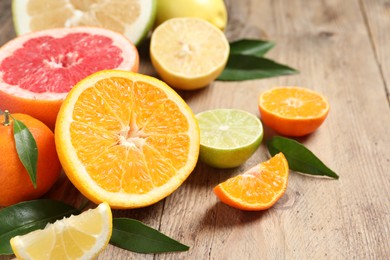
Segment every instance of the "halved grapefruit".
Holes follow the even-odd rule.
[[[5,44],[0,50],[0,109],[7,109],[13,113],[18,112],[28,114],[40,120],[54,130],[56,117],[63,100],[71,88],[80,80],[91,74],[104,69],[118,69],[137,72],[139,65],[139,56],[136,47],[123,35],[103,28],[81,27],[73,28],[60,28],[40,31],[23,35],[16,38]]]
[[[100,27],[112,30],[125,35],[129,39],[136,45],[146,38],[153,25],[156,15],[156,6],[157,0],[60,0],[12,0],[12,9],[14,26],[15,30],[18,35],[24,34],[29,32],[61,27],[66,27],[89,26]]]

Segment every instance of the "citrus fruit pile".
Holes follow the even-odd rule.
[[[63,257],[89,259],[96,256],[108,243],[112,230],[111,209],[128,209],[148,206],[167,197],[183,183],[195,168],[199,157],[204,163],[217,168],[230,168],[240,166],[255,153],[263,139],[263,124],[284,135],[301,136],[312,133],[323,123],[329,111],[328,101],[320,94],[308,89],[296,87],[283,87],[273,88],[261,94],[257,101],[262,123],[257,116],[239,109],[214,109],[194,115],[190,107],[172,88],[192,90],[208,86],[222,73],[228,61],[230,45],[223,31],[227,21],[226,9],[222,0],[180,2],[148,0],[104,0],[91,1],[13,0],[13,14],[15,29],[20,36],[0,48],[0,109],[27,114],[13,114],[14,118],[24,122],[32,133],[38,145],[38,188],[34,189],[22,164],[16,154],[13,133],[9,125],[0,125],[0,138],[5,156],[1,156],[0,191],[0,206],[7,206],[21,201],[39,197],[49,190],[57,179],[62,168],[71,182],[86,198],[99,205],[96,209],[49,224],[45,229],[12,238],[11,244],[16,256],[22,258],[38,258],[43,254],[52,259]],[[283,154],[279,154],[217,185],[213,190],[220,200],[230,206],[244,210],[264,210],[273,206],[286,190],[289,172],[288,162]],[[137,73],[140,61],[136,46],[149,34],[153,24],[157,25],[152,32],[149,51],[152,64],[161,79]],[[3,115],[0,120],[6,121]]]
[[[18,112],[28,114],[42,121],[52,129],[54,129],[57,114],[62,102],[71,88],[79,81],[92,73],[105,69],[117,69],[137,71],[139,64],[138,52],[134,45],[122,35],[106,29],[98,28],[82,27],[78,28],[65,28],[45,30],[23,35],[12,40],[0,48],[0,109],[7,109],[13,113]]]
[[[13,250],[18,259],[94,259],[107,245],[111,237],[112,231],[112,215],[110,207],[107,203],[101,203],[97,208],[86,211],[79,215],[71,216],[47,225],[44,229],[33,231],[25,235],[13,237],[10,242]]]

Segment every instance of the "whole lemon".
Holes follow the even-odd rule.
[[[183,17],[196,17],[204,19],[211,23],[223,31],[225,29],[227,22],[227,12],[226,7],[223,0],[182,0],[178,1],[168,0],[157,0],[157,8],[156,27],[165,21],[172,18]]]

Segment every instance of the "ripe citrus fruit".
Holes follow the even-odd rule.
[[[150,54],[152,63],[157,72],[163,80],[173,87],[187,90],[205,87],[221,74],[226,65],[229,53],[229,44],[223,32],[208,22],[198,18],[173,18],[165,22],[156,28],[151,37],[150,50]]]
[[[204,19],[211,23],[223,31],[225,29],[227,22],[227,12],[226,7],[223,0],[206,0],[208,1],[200,0],[172,1],[171,0],[157,0],[157,11],[156,24],[157,26],[169,19],[180,17],[196,17]]]
[[[33,231],[25,235],[13,237],[10,241],[11,246],[18,259],[94,259],[107,245],[111,237],[112,231],[112,215],[110,207],[107,203],[102,203],[96,208],[85,211],[79,215],[73,216],[59,220],[51,224],[49,224],[43,229]]]
[[[318,93],[312,90],[300,87],[276,87],[262,93],[259,98],[259,109],[263,123],[275,130],[281,134],[289,136],[301,136],[309,134],[316,130],[325,120],[329,111],[329,104],[325,97]]]
[[[28,114],[38,119],[54,129],[56,117],[63,100],[72,86],[85,77],[97,71],[105,69],[118,69],[138,71],[139,59],[137,50],[133,44],[122,35],[109,30],[98,28],[85,28],[67,28],[46,30],[21,36],[5,44],[0,50],[0,109]]]
[[[92,1],[78,0],[64,1],[42,0],[13,0],[12,4],[14,27],[18,35],[29,32],[55,28],[66,27],[89,26],[106,28],[125,35],[130,40],[135,44],[137,44],[146,37],[154,22],[156,14],[156,0],[104,0]]]
[[[0,167],[0,206],[8,206],[23,201],[35,199],[40,197],[50,189],[59,177],[61,170],[61,166],[57,154],[54,141],[54,134],[47,126],[38,120],[28,115],[22,114],[13,114],[12,116],[25,124],[32,134],[36,142],[38,151],[37,170],[36,182],[38,187],[34,188],[27,171],[20,160],[16,150],[13,128],[13,119],[9,117],[9,124],[5,126],[5,116],[0,114],[0,142],[1,146]]]
[[[211,166],[218,168],[229,168],[236,167],[244,163],[258,148],[263,138],[263,128],[259,119],[254,115],[246,111],[235,109],[215,109],[202,112],[196,115],[199,124],[200,132],[200,160]]]
[[[70,91],[59,112],[55,131],[56,145],[60,160],[67,175],[74,185],[88,198],[96,203],[106,201],[114,208],[133,208],[146,206],[154,203],[169,195],[180,186],[193,170],[197,162],[199,150],[199,129],[195,118],[191,110],[179,95],[163,82],[152,77],[140,74],[122,71],[101,71],[90,76],[80,82]]]
[[[281,198],[285,191],[287,186],[289,172],[288,163],[286,159],[282,153],[277,154],[269,160],[253,167],[242,174],[231,178],[216,186],[213,190],[217,197],[224,203],[228,205],[239,209],[255,211],[267,209],[271,207]]]

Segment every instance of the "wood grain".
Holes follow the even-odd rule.
[[[389,100],[390,64],[390,0],[329,0],[317,1],[295,0],[226,0],[229,12],[229,23],[225,32],[230,40],[242,38],[260,38],[275,41],[277,46],[266,56],[300,70],[298,75],[240,82],[215,82],[205,89],[190,92],[178,91],[196,113],[213,108],[240,108],[258,115],[257,106],[257,96],[263,91],[275,85],[294,85],[307,87],[323,93],[330,101],[331,111],[323,126],[313,134],[300,140],[340,176],[339,180],[312,177],[291,172],[286,194],[272,209],[262,212],[243,212],[219,203],[211,189],[217,184],[268,158],[264,144],[243,166],[229,170],[216,170],[199,162],[193,173],[178,190],[166,199],[148,208],[114,212],[114,216],[123,216],[136,218],[191,247],[188,252],[144,255],[126,251],[110,245],[98,259],[390,259],[390,111]],[[14,38],[9,0],[0,2],[0,44]],[[70,203],[77,204],[83,198],[64,176],[57,189],[48,196],[66,199]],[[140,72],[156,76],[148,58],[148,41],[139,48],[142,61]],[[275,132],[265,127],[265,137],[269,138]],[[70,192],[71,196],[65,196],[66,191]]]

